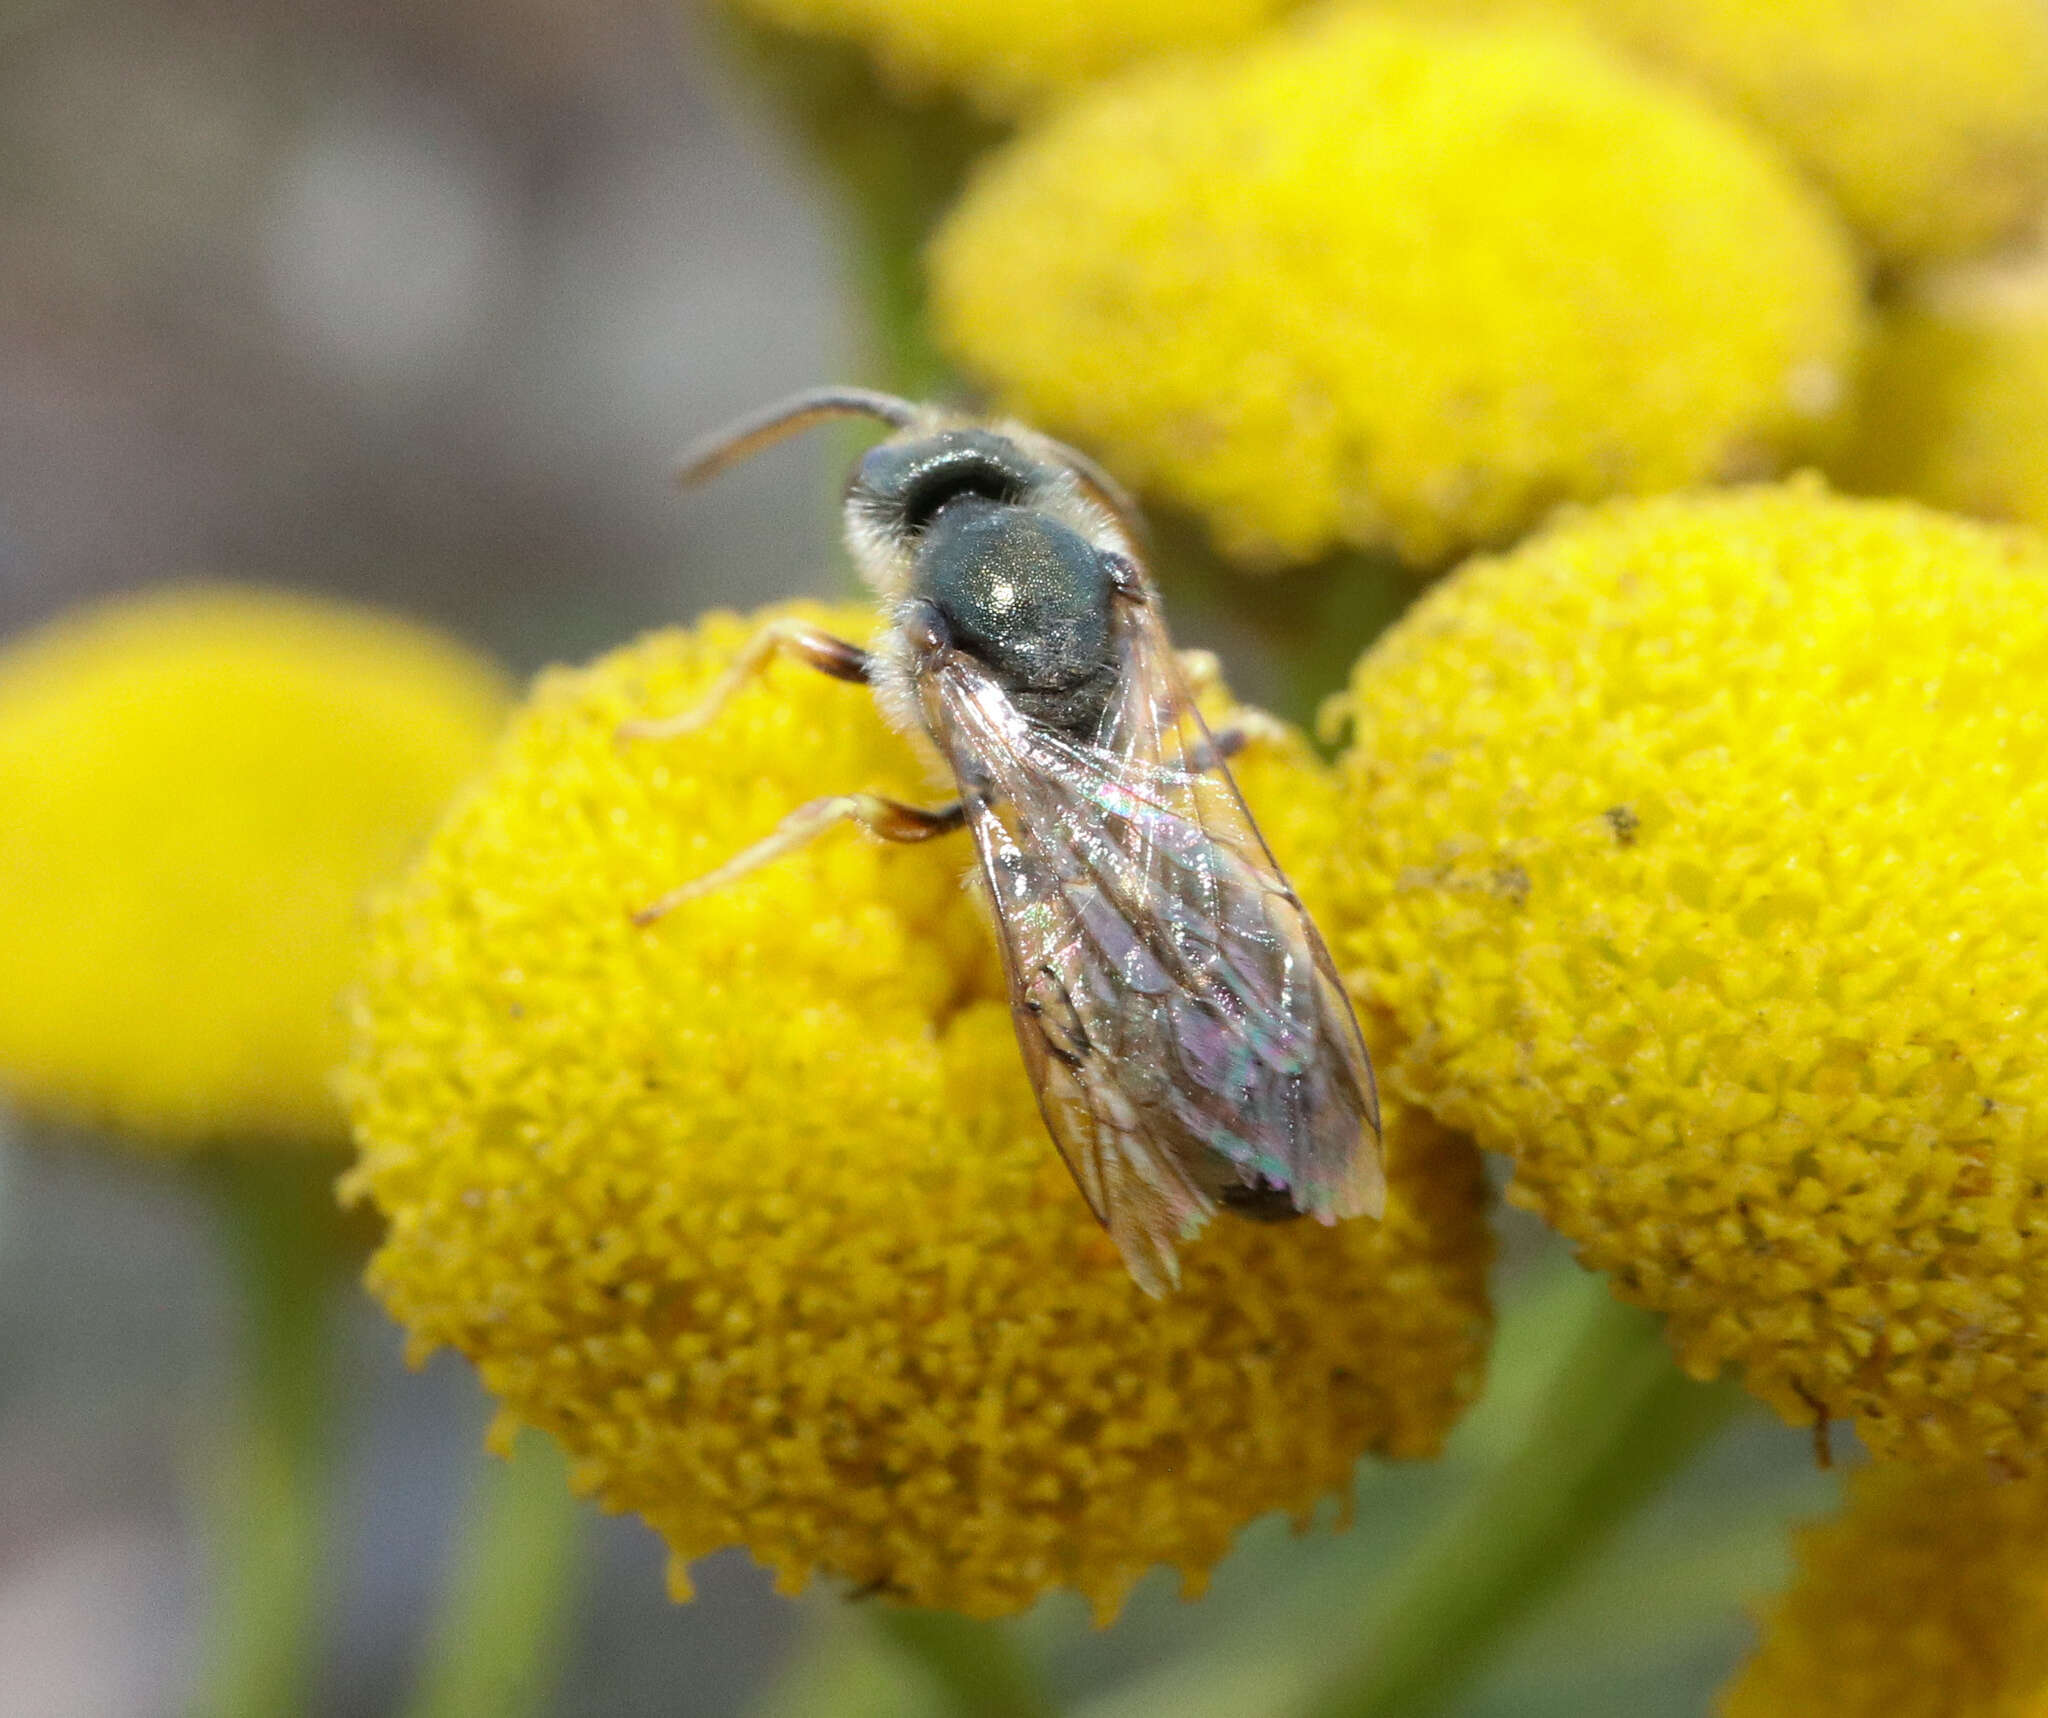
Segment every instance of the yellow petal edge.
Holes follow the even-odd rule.
[[[1249,1519],[1342,1491],[1360,1454],[1429,1455],[1475,1390],[1486,1332],[1484,1195],[1475,1152],[1413,1108],[1389,1109],[1392,1198],[1385,1223],[1258,1225],[1220,1220],[1186,1252],[1184,1286],[1156,1303],[1137,1292],[1056,1157],[1026,1086],[982,909],[962,886],[965,846],[887,847],[844,829],[643,931],[627,913],[754,841],[803,800],[857,788],[934,799],[927,772],[862,691],[780,663],[690,740],[619,742],[620,722],[689,708],[765,616],[716,615],[542,680],[495,765],[377,915],[350,1086],[362,1157],[349,1182],[390,1224],[369,1281],[423,1351],[447,1343],[469,1356],[511,1416],[555,1434],[606,1507],[642,1513],[671,1546],[679,1594],[689,1559],[742,1543],[792,1591],[820,1572],[911,1602],[994,1616],[1071,1586],[1107,1618],[1147,1567],[1174,1563],[1193,1588]],[[1281,855],[1306,860],[1329,845],[1334,786],[1304,753],[1253,751],[1243,781]],[[873,613],[802,605],[787,609],[862,639]],[[1321,874],[1305,864],[1296,881],[1313,903]]]
[[[959,90],[985,111],[1004,115],[1039,107],[1052,92],[1076,86],[1161,52],[1188,47],[1211,47],[1250,36],[1293,0],[983,0],[968,6],[949,0],[737,0],[743,11],[795,33],[856,43],[868,51],[886,77],[912,96],[942,89]]]
[[[1684,1365],[1703,1377],[1732,1362],[1788,1420],[1846,1414],[1874,1451],[1936,1463],[1984,1455],[2032,1468],[2048,1446],[2048,733],[2038,694],[2048,667],[2048,547],[2031,534],[1998,532],[1905,505],[1843,500],[1806,483],[1607,507],[1575,518],[1509,556],[1472,563],[1428,596],[1361,661],[1347,697],[1346,817],[1331,918],[1340,957],[1401,1047],[1382,1070],[1391,1089],[1516,1162],[1512,1197],[1541,1213],[1629,1298],[1663,1312]]]

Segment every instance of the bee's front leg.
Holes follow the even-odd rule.
[[[630,914],[634,925],[648,926],[679,905],[721,887],[801,847],[841,821],[854,821],[885,841],[916,844],[963,828],[966,815],[963,801],[934,808],[917,807],[867,792],[816,799],[788,814],[771,834],[713,870]]]
[[[701,730],[712,722],[726,703],[779,654],[790,654],[814,669],[840,679],[865,684],[870,680],[872,658],[868,651],[804,621],[786,618],[769,623],[754,635],[695,707],[678,715],[662,719],[626,721],[615,732],[620,741],[675,738]]]

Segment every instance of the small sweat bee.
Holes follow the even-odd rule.
[[[699,707],[673,720],[631,725],[639,737],[696,732],[774,653],[787,652],[829,675],[867,685],[896,729],[929,739],[950,770],[957,797],[940,807],[911,806],[857,791],[799,807],[762,841],[634,916],[644,924],[851,819],[887,841],[920,842],[965,828],[972,836],[1003,957],[1015,1029],[1045,1122],[1079,1188],[1142,1289],[1160,1295],[1179,1280],[1176,1248],[1219,1208],[1256,1219],[1380,1215],[1385,1194],[1375,1082],[1359,1028],[1321,937],[1257,830],[1226,765],[1246,730],[1209,731],[1196,707],[1191,664],[1173,650],[1140,555],[1137,511],[1117,484],[1084,455],[1015,424],[984,424],[866,390],[826,389],[799,395],[700,444],[685,457],[683,480],[699,482],[774,441],[831,416],[868,415],[891,431],[858,462],[844,496],[845,541],[888,621],[872,652],[795,621],[770,625],[745,648]]]

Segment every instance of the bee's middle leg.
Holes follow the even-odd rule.
[[[633,924],[650,925],[679,905],[717,889],[805,845],[840,822],[853,821],[885,841],[900,843],[921,842],[960,830],[965,824],[965,803],[958,801],[932,808],[914,806],[869,792],[816,799],[788,814],[771,834],[714,869],[631,914]]]
[[[706,727],[743,686],[761,673],[775,656],[788,653],[818,671],[840,679],[865,684],[871,679],[872,658],[868,651],[804,621],[788,618],[768,623],[755,633],[694,708],[669,718],[624,721],[615,732],[620,741],[676,738]]]

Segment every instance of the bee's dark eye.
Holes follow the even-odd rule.
[[[1027,501],[1033,490],[1037,470],[1008,439],[982,430],[950,430],[906,443],[884,444],[868,452],[854,476],[850,498],[854,505],[912,535],[921,534],[947,504],[968,496],[1010,505]]]
[[[946,504],[970,495],[999,503],[1015,504],[1026,499],[1028,488],[1016,475],[990,463],[976,459],[952,460],[919,475],[901,499],[903,526],[913,534],[922,532]]]

